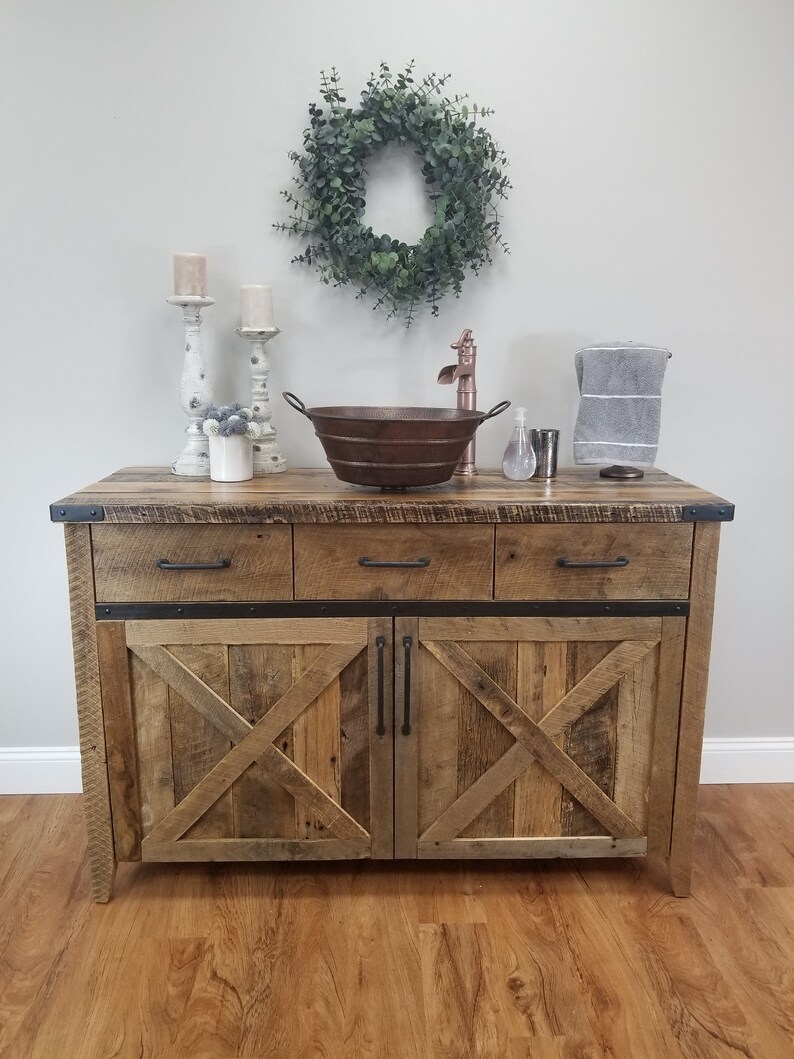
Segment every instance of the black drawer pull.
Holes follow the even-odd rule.
[[[385,714],[384,691],[384,657],[385,637],[381,635],[376,637],[375,643],[377,650],[377,717],[376,734],[380,736],[385,735]]]
[[[404,654],[404,710],[403,723],[401,731],[404,736],[410,735],[411,731],[411,706],[410,702],[411,686],[411,652],[413,641],[411,636],[407,635],[403,637]]]
[[[429,566],[431,562],[430,558],[424,556],[412,561],[383,561],[373,560],[366,556],[360,556],[357,561],[359,566],[373,568],[425,568]]]
[[[574,561],[563,557],[557,558],[557,566],[570,569],[587,568],[617,568],[629,566],[630,558],[626,556],[620,556],[614,560],[608,560],[598,561],[594,560],[584,561]]]
[[[231,559],[227,558],[222,558],[212,562],[184,562],[186,563],[172,562],[167,559],[158,559],[155,564],[158,569],[165,570],[207,570],[222,569],[230,567],[231,563]]]

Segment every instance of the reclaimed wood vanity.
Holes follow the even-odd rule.
[[[407,492],[388,493],[344,485],[325,469],[298,470],[231,485],[174,476],[164,469],[126,469],[51,506],[52,520],[65,523],[84,793],[94,897],[109,900],[117,861],[596,857],[649,855],[679,896],[689,892],[720,522],[733,518],[732,504],[654,469],[642,479],[616,483],[589,467],[561,471],[556,480],[514,483],[493,472]]]

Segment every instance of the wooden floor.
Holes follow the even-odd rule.
[[[79,797],[0,797],[0,1056],[4,1059],[48,1059],[277,1057],[281,1059],[415,1059],[639,1059],[749,1057],[756,1059],[791,1059],[794,1055],[794,786],[703,787],[693,898],[676,900],[648,882],[642,862],[374,865],[123,865],[111,904],[97,907],[90,899]]]

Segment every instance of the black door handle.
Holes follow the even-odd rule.
[[[429,566],[431,562],[430,558],[424,556],[412,561],[383,561],[373,560],[366,556],[362,556],[357,559],[359,565],[363,567],[378,568],[425,568]]]
[[[227,558],[222,558],[212,562],[172,562],[167,559],[158,559],[155,564],[158,569],[165,570],[207,570],[222,569],[230,567],[231,563],[231,559]]]
[[[402,734],[406,736],[411,734],[411,705],[410,701],[411,687],[411,652],[413,641],[411,636],[407,635],[403,637],[404,655],[404,712],[402,730]]]
[[[620,556],[613,560],[600,560],[574,561],[563,557],[557,558],[557,566],[570,569],[579,568],[617,568],[629,566],[630,558],[626,556]]]
[[[380,635],[376,638],[375,643],[377,650],[377,717],[376,734],[380,736],[385,735],[385,714],[384,691],[384,659],[385,637]]]

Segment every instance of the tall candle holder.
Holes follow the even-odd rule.
[[[271,414],[270,397],[267,386],[270,366],[265,347],[268,341],[280,334],[280,329],[275,327],[263,329],[240,327],[235,332],[250,343],[252,347],[249,360],[252,382],[252,398],[251,407],[262,426],[262,437],[254,442],[254,474],[270,474],[283,472],[286,468],[286,461],[280,451],[276,438],[276,431],[271,424]]]
[[[180,390],[181,405],[189,421],[186,429],[187,443],[172,464],[172,472],[177,475],[188,476],[209,476],[209,458],[207,438],[203,434],[201,428],[204,410],[213,401],[201,344],[201,309],[215,303],[215,299],[201,295],[176,294],[166,299],[169,304],[180,306],[185,329],[185,352]]]

